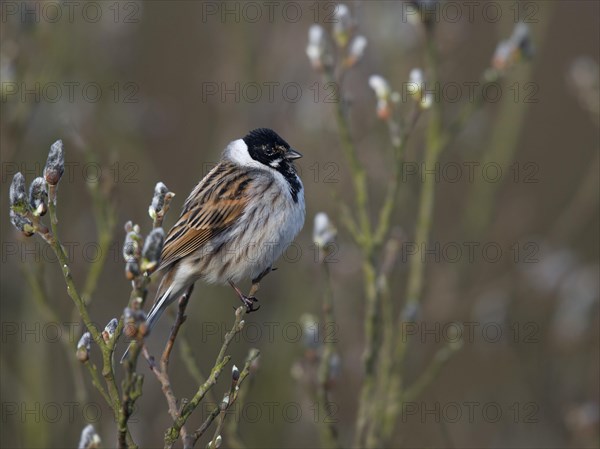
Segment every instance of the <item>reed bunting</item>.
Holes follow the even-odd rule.
[[[249,277],[254,284],[270,271],[273,264],[294,239],[303,226],[305,217],[305,204],[303,186],[292,161],[303,156],[272,130],[263,128],[253,130],[241,139],[232,141],[225,149],[219,163],[201,180],[188,197],[178,220],[166,237],[158,270],[164,273],[153,305],[147,317],[147,329],[151,329],[168,306],[183,295],[188,294],[196,281],[201,280],[208,283],[231,284],[249,311],[254,311],[256,298],[244,296],[235,284]]]

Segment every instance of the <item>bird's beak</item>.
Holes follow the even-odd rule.
[[[297,159],[303,157],[303,155],[297,151],[291,148],[289,148],[286,153],[285,156],[286,159],[292,160]]]

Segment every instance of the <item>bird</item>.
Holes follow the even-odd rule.
[[[293,161],[303,156],[272,129],[259,128],[251,131],[242,138],[230,142],[224,150],[218,163],[195,187],[185,202],[180,216],[166,236],[157,271],[163,273],[153,305],[147,315],[146,328],[150,331],[170,304],[185,294],[189,294],[197,280],[212,284],[231,284],[249,312],[255,311],[256,298],[245,296],[235,284],[248,278],[255,284],[271,271],[274,263],[292,242],[303,227],[305,218],[304,188]],[[131,344],[121,360],[127,357]]]

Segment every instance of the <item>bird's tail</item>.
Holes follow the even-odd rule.
[[[174,299],[172,295],[173,291],[173,284],[171,284],[169,288],[156,300],[149,312],[146,319],[147,333],[150,332],[153,327],[159,319],[163,312]],[[131,349],[136,343],[134,340],[129,345],[122,357],[120,362],[123,363],[128,354]],[[159,286],[159,291],[161,290]]]

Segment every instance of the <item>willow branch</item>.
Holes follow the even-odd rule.
[[[193,397],[182,409],[177,419],[175,419],[172,426],[165,432],[165,447],[172,447],[181,435],[181,430],[187,420],[203,399],[207,393],[207,391],[215,385],[221,373],[232,357],[225,354],[231,342],[237,333],[241,331],[244,325],[243,317],[246,312],[245,306],[240,306],[235,313],[235,321],[230,331],[226,333],[223,344],[216,359],[215,363],[208,378],[198,389]]]
[[[414,400],[419,397],[424,390],[436,379],[443,367],[453,354],[463,346],[459,343],[449,343],[438,350],[429,364],[415,382],[406,388],[402,396],[402,402],[409,402]]]
[[[22,270],[32,291],[32,295],[38,306],[38,311],[44,315],[47,322],[61,323],[58,316],[48,302],[48,298],[43,283],[43,278],[39,273],[35,275],[29,265],[25,264]],[[60,341],[73,374],[76,397],[78,401],[84,402],[87,396],[81,369],[77,360],[74,356],[74,349],[72,344],[62,336],[70,334],[64,331],[61,336]]]
[[[334,346],[334,342],[331,338],[327,338],[324,342],[323,351],[318,368],[317,379],[318,379],[317,396],[320,406],[319,410],[325,410],[326,416],[330,416],[330,397],[331,365],[335,351]],[[333,292],[331,282],[331,276],[328,264],[324,262],[323,265],[326,275],[326,290],[323,296],[323,313],[325,326],[335,323],[335,319],[333,299]],[[338,440],[338,432],[333,422],[323,421],[319,420],[321,428],[321,441],[324,447],[329,448],[337,448],[341,447]]]
[[[72,277],[70,268],[68,258],[58,238],[58,222],[56,212],[56,206],[54,201],[48,201],[48,207],[50,218],[52,232],[41,235],[52,248],[59,261],[65,282],[67,286],[67,292],[69,296],[73,301],[88,330],[97,344],[102,348],[104,347],[104,342],[98,329],[92,321],[87,309],[85,303],[79,294]],[[49,190],[55,190],[56,186],[48,185]]]
[[[217,447],[216,440],[218,436],[220,436],[228,411],[238,399],[241,384],[245,378],[249,375],[251,366],[254,361],[260,354],[257,349],[251,349],[247,358],[243,369],[237,381],[233,381],[230,388],[229,394],[225,396],[222,402],[222,406],[220,411],[219,422],[214,432],[211,447],[215,448]]]
[[[377,248],[382,245],[386,238],[390,228],[392,215],[397,205],[401,185],[405,151],[409,138],[417,123],[422,108],[416,106],[413,111],[409,120],[403,132],[397,141],[392,140],[392,144],[394,151],[394,170],[392,182],[389,187],[380,211],[374,238],[374,246]]]
[[[92,383],[97,390],[98,390],[109,406],[113,404],[111,399],[102,384],[98,372],[97,367],[88,360],[84,363],[89,372],[92,379]],[[116,413],[115,416],[116,418]]]
[[[344,152],[345,156],[349,163],[351,171],[353,185],[356,197],[356,208],[358,216],[359,227],[364,241],[363,244],[366,250],[370,253],[370,246],[371,226],[368,214],[368,194],[366,173],[358,157],[358,152],[352,137],[345,107],[343,96],[340,96],[335,103],[335,114],[341,141],[341,145]],[[326,78],[328,82],[334,82],[334,77],[332,73],[326,72]]]
[[[179,306],[177,316],[164,350],[160,362],[160,369],[156,364],[154,358],[148,352],[146,347],[143,348],[143,354],[149,364],[150,369],[155,375],[161,384],[163,393],[167,401],[169,413],[174,422],[179,418],[179,410],[177,404],[177,399],[172,388],[168,370],[170,355],[179,331],[186,318],[185,312],[193,286],[182,296],[179,302]],[[188,435],[183,425],[181,431],[182,437],[184,438]]]

